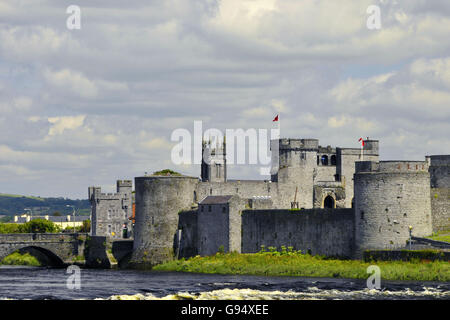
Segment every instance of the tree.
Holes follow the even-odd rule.
[[[90,232],[91,228],[91,221],[88,219],[83,221],[83,225],[80,227],[79,231],[85,233],[86,233]]]
[[[55,233],[59,232],[59,227],[51,221],[50,221],[43,219],[34,219],[30,221],[19,226],[19,229],[21,233]]]

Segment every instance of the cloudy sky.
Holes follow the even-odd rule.
[[[111,192],[116,179],[132,178],[163,168],[170,168],[198,176],[199,166],[175,166],[171,161],[171,132],[179,127],[193,131],[193,120],[202,120],[204,128],[271,128],[274,115],[279,114],[282,122],[282,136],[298,138],[318,138],[322,146],[358,147],[358,137],[379,138],[381,159],[422,160],[426,154],[450,154],[450,0],[338,0],[150,0],[144,1],[124,0],[0,0],[0,193],[87,198],[87,186],[98,185]],[[66,25],[68,5],[78,5],[81,9],[81,30],[69,30]],[[367,29],[367,9],[372,4],[381,8],[381,30]],[[229,177],[258,178],[258,167],[238,167],[230,169]]]

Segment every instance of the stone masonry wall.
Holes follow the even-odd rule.
[[[179,253],[179,258],[186,258],[196,256],[198,253],[198,240],[197,233],[198,223],[197,225],[198,217],[197,210],[186,211],[180,212],[179,217],[179,222],[178,229],[181,230],[181,235]],[[175,245],[175,250],[177,250],[178,242]]]
[[[212,255],[218,252],[219,248],[223,246],[225,252],[229,252],[229,232],[230,228],[229,219],[229,203],[224,204],[210,204],[212,205],[199,206],[198,215],[198,255],[205,256]],[[202,206],[203,210],[200,210]],[[211,211],[208,210],[210,207]]]
[[[450,188],[431,188],[431,200],[432,218],[432,222],[433,232],[443,231],[446,230],[450,230]]]
[[[179,223],[179,212],[191,208],[194,202],[194,192],[198,183],[198,178],[194,177],[178,176],[147,176],[135,178],[136,211],[135,216],[134,241],[133,254],[130,262],[130,266],[143,269],[150,268],[157,264],[169,261],[175,258],[174,245]]]
[[[308,209],[304,210],[245,210],[242,214],[242,253],[254,253],[261,250],[261,244],[266,247],[273,246],[279,249],[283,246],[289,247],[316,255],[321,255],[345,257],[352,257],[354,238],[354,215],[352,209],[336,209],[332,210],[322,209]]]
[[[357,163],[355,177],[355,230],[356,252],[357,257],[362,254],[362,250],[369,249],[392,249],[404,247],[409,237],[409,226],[413,227],[413,236],[427,236],[432,233],[431,220],[430,187],[427,162],[403,161],[372,162],[366,161]]]

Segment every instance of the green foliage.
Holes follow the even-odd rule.
[[[22,254],[21,254],[17,251],[13,253],[4,258],[0,263],[0,264],[7,265],[17,265],[36,266],[41,266],[41,265],[37,258],[33,256],[28,253]]]
[[[220,254],[224,254],[224,250],[225,252],[224,247],[222,244],[218,249],[218,253]]]
[[[19,224],[19,228],[18,228],[20,233],[58,233],[60,230],[59,226],[58,226],[51,221],[50,221],[43,219],[35,219],[23,224]]]
[[[445,231],[441,231],[433,233],[432,236],[426,238],[433,240],[438,241],[450,242],[450,230],[443,230]]]
[[[91,228],[91,221],[88,219],[83,221],[83,225],[80,227],[79,232],[88,233],[90,232]]]
[[[20,228],[20,224],[12,223],[0,223],[0,234],[1,234],[20,233],[19,226]]]
[[[179,176],[183,175],[170,169],[165,169],[163,170],[157,171],[153,173],[153,175],[162,176]]]
[[[279,252],[274,250],[266,251],[262,249],[259,253],[249,254],[229,253],[205,257],[198,256],[188,259],[174,260],[154,267],[153,270],[222,274],[239,274],[273,276],[331,277],[347,278],[368,279],[367,268],[372,263],[359,260],[340,260],[302,254],[300,251],[296,251],[291,248],[283,249]],[[382,279],[387,280],[443,281],[450,281],[450,263],[445,261],[423,262],[415,261],[411,262],[397,261],[381,261],[377,263],[381,270]]]

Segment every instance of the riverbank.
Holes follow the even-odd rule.
[[[450,263],[445,261],[388,261],[366,262],[359,260],[346,260],[328,259],[323,257],[306,255],[294,252],[283,253],[277,252],[263,252],[252,254],[246,254],[230,253],[204,257],[197,256],[189,259],[174,260],[154,267],[154,271],[169,271],[214,274],[248,275],[271,276],[327,277],[334,278],[368,279],[367,268],[371,265],[377,265],[381,271],[381,279],[389,280],[441,281],[445,282],[450,281]]]
[[[442,231],[434,233],[432,236],[426,237],[426,238],[437,241],[449,242],[450,244],[450,230],[444,230],[446,231]]]

